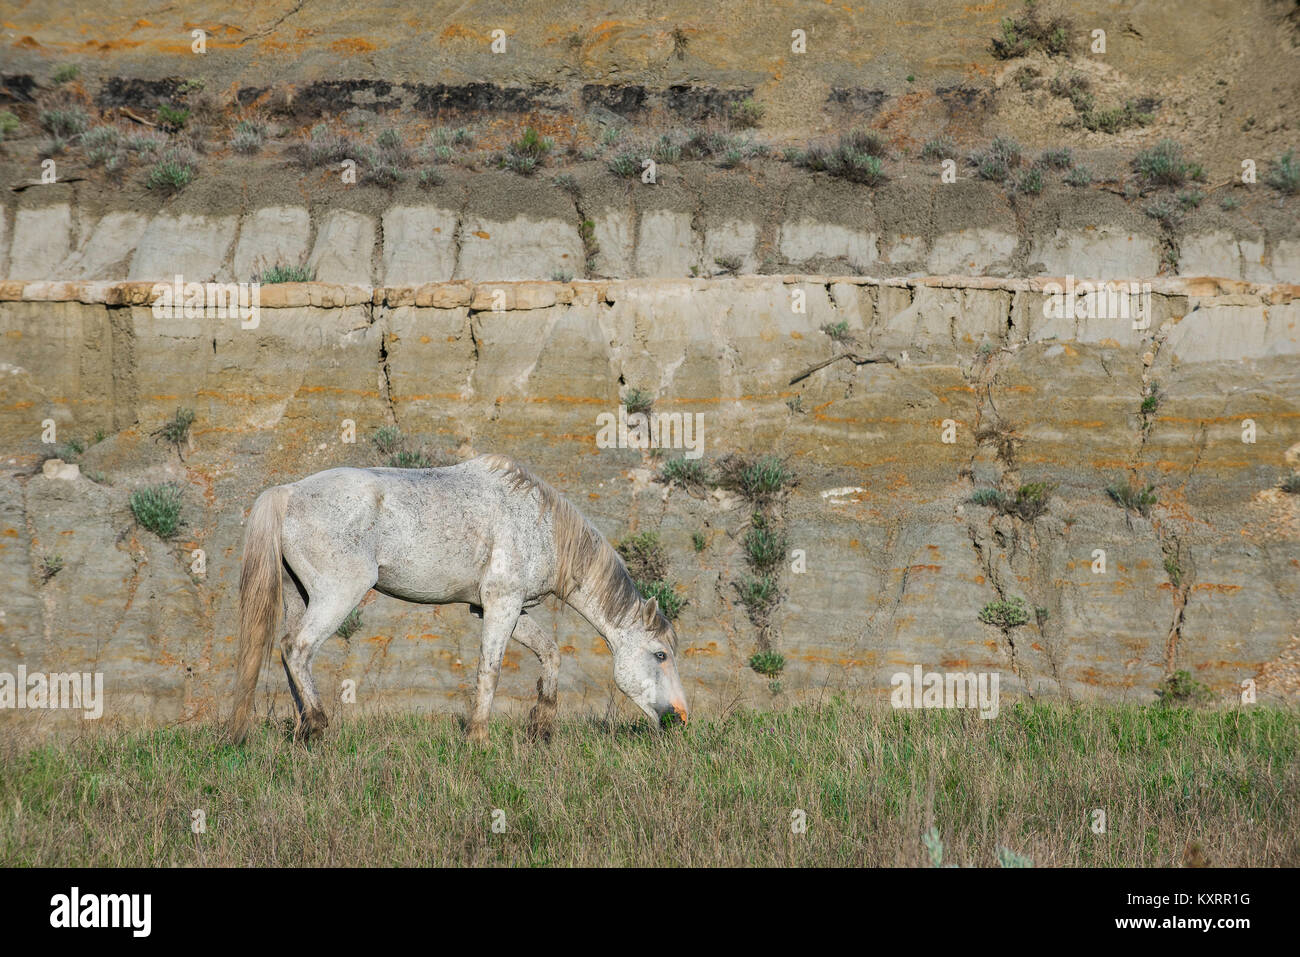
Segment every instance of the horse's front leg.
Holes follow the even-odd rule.
[[[485,585],[483,589],[483,621],[480,656],[478,666],[476,696],[467,729],[467,739],[476,744],[486,745],[488,737],[488,722],[505,648],[519,620],[523,601],[522,595],[490,588]]]
[[[521,615],[512,636],[535,654],[540,662],[542,674],[537,683],[538,699],[529,716],[528,729],[530,736],[548,741],[552,733],[555,715],[560,657],[559,647],[553,635],[547,633],[525,613]]]

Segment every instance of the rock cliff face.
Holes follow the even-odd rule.
[[[774,182],[754,186],[741,174],[643,187],[637,191],[611,190],[607,175],[592,169],[578,202],[569,201],[548,181],[530,181],[508,174],[478,173],[443,187],[435,198],[412,186],[394,196],[367,188],[354,197],[341,186],[314,204],[227,205],[225,201],[181,200],[152,210],[153,201],[57,186],[0,212],[0,273],[12,279],[143,280],[250,281],[271,266],[304,264],[320,282],[398,285],[433,281],[676,278],[799,271],[884,278],[912,275],[1129,277],[1157,275],[1168,266],[1187,277],[1214,276],[1264,283],[1300,281],[1300,235],[1295,218],[1257,201],[1266,227],[1208,206],[1187,220],[1175,242],[1139,211],[1109,193],[1076,191],[1045,199],[1018,216],[992,184],[967,181],[949,186],[922,181],[882,190]],[[934,178],[919,169],[915,179]]]
[[[1061,309],[1042,279],[929,278],[886,280],[792,275],[703,280],[262,286],[256,327],[237,318],[156,318],[152,282],[0,282],[0,462],[1,671],[104,671],[107,715],[172,721],[215,717],[231,685],[242,521],[260,489],[338,464],[380,464],[371,436],[394,425],[429,457],[446,464],[484,451],[512,454],[567,494],[611,540],[658,530],[681,598],[681,674],[694,703],[768,698],[768,682],[746,666],[758,637],[733,585],[747,573],[742,543],[752,509],[734,492],[669,488],[658,479],[661,464],[683,453],[597,447],[598,422],[633,387],[654,395],[656,412],[702,413],[705,462],[733,453],[784,455],[798,482],[778,507],[791,550],[803,550],[804,571],[784,563],[770,641],[785,657],[784,695],[838,688],[884,689],[897,670],[1000,671],[1004,690],[1044,696],[1148,699],[1165,674],[1183,668],[1225,696],[1253,677],[1262,696],[1294,694],[1300,583],[1300,509],[1278,480],[1300,466],[1300,287],[1205,279],[1152,281],[1147,324]],[[359,706],[459,707],[472,682],[479,624],[464,608],[425,608],[374,596],[350,640],[331,639],[316,665],[323,693],[338,707],[341,681],[355,679]],[[564,649],[560,705],[603,709],[613,690],[605,647],[574,612],[543,616]],[[166,480],[184,487],[181,533],[165,542],[133,520],[130,492]],[[1031,519],[971,502],[977,488],[1014,491],[1035,481],[1052,484],[1045,513]],[[531,697],[537,666],[526,650],[510,647],[501,692],[516,701]],[[178,449],[153,434],[181,406],[196,411],[191,443]],[[1026,624],[1001,628],[979,620],[987,603],[1018,598],[1029,611]],[[1155,486],[1146,516],[1115,504],[1107,486]],[[60,453],[81,468],[41,470],[52,420]],[[283,677],[267,670],[264,686],[286,704]],[[376,256],[395,270],[401,248]],[[150,230],[136,252],[165,238]],[[222,241],[239,249],[233,226]]]

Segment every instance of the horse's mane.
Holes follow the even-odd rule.
[[[580,585],[586,585],[607,618],[612,621],[624,621],[642,613],[645,603],[617,551],[563,495],[523,466],[507,456],[491,454],[480,457],[480,461],[491,471],[503,472],[511,490],[532,490],[538,493],[544,513],[551,515],[557,562],[555,594],[564,600]],[[676,633],[661,612],[656,617],[656,636],[665,641],[676,651]]]

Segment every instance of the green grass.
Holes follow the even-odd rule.
[[[314,281],[315,270],[308,266],[277,263],[265,269],[260,275],[259,281],[263,284],[297,283]]]
[[[858,706],[834,700],[821,706],[694,716],[691,725],[658,735],[643,724],[561,719],[549,746],[529,743],[522,720],[494,719],[486,749],[467,747],[458,718],[446,715],[337,716],[323,739],[309,748],[291,743],[280,728],[260,724],[244,747],[225,746],[213,726],[193,723],[147,732],[90,728],[63,745],[8,741],[0,759],[0,866],[254,866],[621,865],[929,866],[936,839],[943,842],[943,864],[997,866],[1003,847],[1038,866],[1175,867],[1192,841],[1214,865],[1262,867],[1300,865],[1300,736],[1296,712],[1263,707],[1225,710],[1115,706],[1004,705],[997,720],[975,720],[966,712]],[[1107,834],[1091,834],[1088,815],[1094,807],[1106,811]],[[207,832],[196,836],[189,827],[193,809],[205,811]],[[807,813],[807,832],[791,834],[792,810]],[[506,832],[491,832],[493,809],[505,811]]]
[[[432,460],[422,452],[405,449],[401,449],[391,456],[387,463],[388,467],[410,469],[426,469],[434,467]]]

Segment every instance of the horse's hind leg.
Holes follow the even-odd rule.
[[[306,602],[295,580],[286,567],[282,572],[281,590],[283,599],[284,625],[284,632],[281,636],[281,660],[299,721],[303,713],[303,703],[297,686],[288,665],[288,653],[292,639],[297,633],[306,610]]]
[[[322,643],[333,634],[374,584],[374,574],[368,577],[354,577],[329,584],[336,590],[314,589],[316,582],[308,586],[309,599],[297,629],[286,635],[282,645],[283,661],[299,708],[298,737],[307,740],[329,724],[312,676],[311,664]]]
[[[557,642],[553,636],[547,633],[525,613],[521,615],[512,636],[535,654],[541,664],[542,674],[537,683],[538,699],[529,716],[528,729],[530,736],[548,741],[552,733],[556,707],[560,654]]]

